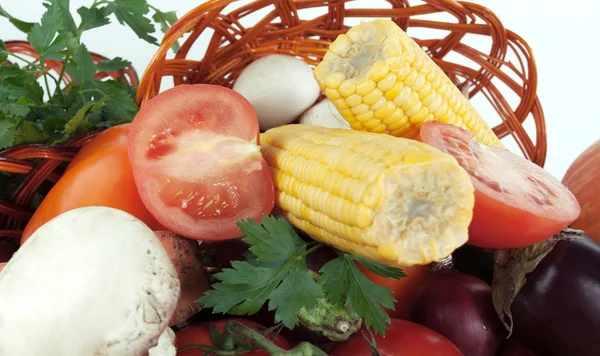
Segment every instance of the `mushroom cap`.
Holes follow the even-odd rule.
[[[120,210],[104,207],[86,207],[65,212],[40,227],[15,254],[0,275],[0,356],[86,356],[134,356],[147,354],[149,348],[155,345],[173,315],[180,293],[180,284],[173,264],[153,231],[135,217]]]

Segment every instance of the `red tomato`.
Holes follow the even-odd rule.
[[[375,335],[375,343],[380,356],[462,356],[461,351],[451,342],[436,332],[421,325],[404,320],[398,319],[391,319],[391,323],[384,337],[380,335]],[[351,336],[348,340],[334,345],[329,356],[372,356],[372,350],[365,336],[370,340],[370,333],[366,332],[358,332]]]
[[[249,218],[260,222],[263,214],[269,214],[274,205],[274,188],[271,171],[260,153],[258,119],[250,103],[239,94],[225,87],[203,84],[193,85],[181,85],[162,93],[151,100],[142,108],[134,120],[129,139],[129,156],[132,164],[134,176],[142,200],[158,221],[175,233],[198,240],[222,240],[242,236],[235,222]]]
[[[142,202],[136,188],[127,153],[127,138],[130,128],[129,123],[110,128],[101,133],[86,145],[82,149],[75,157],[61,178],[49,192],[31,218],[22,235],[21,244],[25,242],[35,230],[48,221],[62,213],[76,208],[88,206],[104,206],[111,207],[126,211],[141,220],[154,230],[164,229],[153,217]]]
[[[206,323],[187,326],[176,333],[176,347],[178,350],[186,346],[193,345],[201,345],[214,346],[210,332],[209,324],[213,324],[222,332],[228,320],[236,320],[251,328],[257,328],[264,329],[266,328],[262,325],[250,320],[233,318],[235,319],[225,319]],[[205,351],[199,348],[197,349],[191,349],[177,352],[177,356],[203,356],[207,355]],[[280,335],[273,341],[276,345],[286,350],[291,349],[291,345],[284,339]],[[246,356],[266,356],[270,355],[266,351],[260,350],[254,351],[242,354]],[[267,336],[272,337],[272,333]],[[208,355],[216,355],[212,353]]]
[[[580,206],[571,192],[554,177],[537,165],[505,149],[485,146],[474,141],[472,132],[457,127],[437,122],[428,122],[421,127],[420,140],[454,156],[462,167],[470,174],[475,190],[474,216],[469,229],[469,244],[486,248],[516,248],[531,245],[544,240],[559,232],[577,218],[580,213]]]
[[[415,291],[429,273],[430,265],[418,265],[407,267],[401,267],[407,277],[396,279],[386,278],[369,271],[360,264],[358,264],[359,269],[371,280],[377,284],[392,290],[392,295],[396,300],[394,306],[394,310],[385,310],[391,318],[407,319],[410,313],[416,295]]]

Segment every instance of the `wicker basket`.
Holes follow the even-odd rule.
[[[387,8],[356,8],[371,5],[376,1],[314,0],[257,0],[252,2],[231,0],[211,0],[199,6],[182,17],[167,33],[139,83],[136,102],[142,106],[160,91],[163,77],[172,77],[174,85],[198,83],[208,83],[231,87],[242,69],[257,58],[274,53],[285,53],[295,55],[313,65],[319,62],[335,37],[349,28],[349,22],[367,18],[390,18],[411,35],[411,27],[439,31],[440,37],[432,39],[415,38],[460,89],[468,89],[468,97],[483,96],[494,107],[502,123],[493,129],[500,138],[511,134],[526,158],[543,167],[546,155],[546,141],[544,115],[536,93],[537,77],[536,66],[529,46],[521,37],[505,28],[495,14],[483,6],[471,3],[448,0],[426,0],[417,4],[407,0],[387,0]],[[59,165],[71,159],[77,150],[93,133],[74,140],[67,145],[40,150],[34,145],[24,145],[0,153],[0,171],[27,174],[27,179],[15,192],[11,202],[0,202],[0,236],[17,237],[31,214],[26,207],[43,181],[55,182],[60,176]],[[207,35],[213,32],[202,58],[187,58],[194,44],[202,34]],[[474,48],[465,42],[468,35],[486,36],[492,41],[486,50]],[[24,43],[8,43],[9,48],[35,57],[35,52]],[[129,69],[116,73],[98,75],[124,75],[133,86],[137,84],[135,72]],[[183,36],[185,41],[173,58],[167,58],[170,47]],[[535,137],[529,137],[523,126],[526,119],[535,123]],[[305,18],[302,14],[309,8],[316,8],[324,13],[313,18]],[[511,96],[519,98],[517,104],[510,105],[507,98]],[[258,17],[250,27],[243,26],[252,17]],[[452,58],[468,59],[468,65]],[[48,62],[55,68],[61,64]]]

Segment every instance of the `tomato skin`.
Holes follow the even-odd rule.
[[[128,140],[128,152],[132,166],[135,182],[143,202],[156,219],[171,231],[188,238],[207,241],[237,238],[242,235],[236,223],[248,218],[261,222],[263,214],[269,214],[274,206],[275,191],[272,174],[260,151],[258,118],[251,105],[244,97],[230,89],[218,85],[197,84],[193,85],[180,85],[161,93],[146,104],[134,118]]]
[[[368,270],[358,262],[357,264],[360,270],[372,281],[381,286],[388,288],[392,291],[392,295],[396,300],[393,310],[385,309],[389,316],[393,318],[407,319],[414,303],[416,294],[415,292],[419,286],[429,274],[430,265],[418,265],[406,267],[401,267],[404,272],[407,276],[400,279],[396,279],[386,278],[376,274]]]
[[[264,326],[251,320],[236,318],[231,319],[225,319],[187,326],[176,333],[176,347],[178,350],[186,346],[193,345],[200,345],[213,346],[212,336],[211,338],[209,324],[213,324],[222,332],[228,320],[235,320],[251,328],[265,328]],[[205,356],[206,352],[201,349],[191,349],[183,351],[178,351],[176,356]],[[273,341],[276,345],[286,350],[291,349],[291,345],[284,339],[280,335]],[[246,356],[268,356],[269,354],[263,350],[258,350],[243,354]],[[216,355],[211,353],[210,355]]]
[[[378,351],[381,356],[463,356],[460,350],[451,342],[433,330],[409,321],[398,319],[391,319],[391,323],[384,337],[380,335],[375,335],[375,341]],[[361,332],[357,332],[346,341],[336,344],[330,352],[330,356],[372,356],[372,351],[367,341]],[[369,338],[369,333],[365,331],[365,335]]]
[[[556,234],[571,223],[579,216],[581,209],[576,199],[570,191],[541,167],[503,148],[484,146],[475,142],[473,133],[455,126],[433,121],[422,125],[419,140],[454,156],[462,167],[470,174],[475,190],[475,202],[472,221],[469,228],[469,239],[468,244],[479,247],[497,249],[525,247],[542,241]]]
[[[86,206],[104,206],[120,209],[133,215],[145,223],[153,230],[160,230],[164,229],[149,212],[141,200],[137,191],[127,153],[127,138],[130,128],[129,123],[110,128],[102,132],[80,150],[66,170],[64,174],[50,191],[36,210],[23,232],[21,239],[21,245],[42,225],[63,212]]]

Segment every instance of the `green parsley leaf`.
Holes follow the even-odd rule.
[[[90,53],[87,49],[85,45],[80,45],[76,52],[73,54],[73,58],[67,64],[66,68],[66,72],[78,83],[82,84],[93,81],[92,80],[97,71],[96,65]]]
[[[30,99],[26,97],[21,97],[17,101],[1,100],[0,98],[0,113],[3,113],[9,116],[22,117],[26,115],[30,112],[30,107],[36,104]]]
[[[284,261],[297,252],[304,243],[289,224],[280,218],[263,215],[262,219],[263,227],[257,222],[250,219],[238,222],[237,224],[241,233],[245,235],[243,241],[252,246],[248,249],[262,262],[279,262]],[[272,238],[276,236],[279,238]]]
[[[106,72],[114,72],[127,67],[131,65],[131,62],[130,62],[119,57],[116,57],[111,60],[104,60],[97,63],[97,66],[98,70]]]
[[[158,45],[157,39],[149,34],[156,32],[155,29],[150,20],[145,16],[149,11],[149,6],[145,0],[114,0],[108,4],[108,9],[114,13],[120,24],[127,24],[138,36],[140,38],[152,44]]]
[[[18,129],[17,129],[19,121],[17,119],[4,116],[0,114],[0,149],[8,148],[14,145],[15,139],[17,135]]]
[[[62,132],[62,138],[54,141],[52,144],[62,143],[67,142],[71,138],[79,134],[83,133],[86,129],[88,125],[87,115],[92,113],[98,110],[104,106],[106,101],[109,97],[103,97],[100,101],[96,103],[92,102],[88,102],[66,123]]]
[[[345,301],[346,305],[352,308],[354,312],[363,317],[367,327],[372,327],[378,334],[385,335],[390,319],[383,307],[390,309],[392,308],[395,300],[391,295],[392,291],[373,282],[363,274],[355,263],[356,257],[345,253],[335,259],[330,261],[323,266],[321,270],[322,275],[319,282],[325,294],[333,302]]]
[[[37,80],[37,77],[34,71],[27,71],[20,68],[16,65],[10,66],[0,66],[0,99],[11,99],[16,101],[21,97],[27,97],[38,103],[42,103],[44,92]]]
[[[275,288],[281,281],[283,277],[281,271],[271,268],[254,266],[244,261],[232,261],[232,268],[225,269],[214,276],[223,283],[212,284],[214,289],[206,292],[198,301],[202,303],[207,307],[212,307],[215,313],[229,313],[241,315],[245,314],[252,315],[259,311]]]
[[[266,301],[270,300],[269,309],[276,310],[275,318],[289,328],[293,328],[298,322],[298,315],[302,307],[310,308],[314,307],[321,292],[318,286],[311,277],[308,271],[306,259],[308,243],[304,243],[285,219],[263,216],[263,226],[252,220],[237,222],[240,229],[246,236],[243,241],[250,244],[251,252],[256,251],[255,257],[260,263],[253,263],[246,261],[232,263],[232,268],[224,270],[214,276],[221,282],[213,285],[213,289],[206,292],[198,301],[208,307],[212,307],[216,313],[225,312],[238,315],[253,314],[259,311]],[[265,265],[259,261],[273,262]],[[270,250],[267,248],[268,244],[274,247]]]
[[[170,28],[177,20],[177,16],[175,11],[167,12],[163,12],[155,8],[152,8],[156,11],[152,18],[156,22],[160,25],[160,28],[163,33],[166,33]],[[172,49],[175,53],[179,50],[180,46],[179,42],[177,41],[173,44]]]
[[[57,38],[58,31],[63,27],[62,15],[60,7],[55,1],[47,7],[47,11],[43,15],[40,23],[35,23],[27,37],[28,42],[29,42],[43,59],[52,59],[59,60],[63,58],[60,52],[64,47],[64,42],[59,38]]]
[[[294,326],[298,323],[298,315],[303,307],[311,311],[317,304],[317,297],[321,295],[321,291],[318,285],[308,273],[306,257],[297,261],[297,265],[290,267],[290,273],[284,280],[270,295],[269,310],[276,310],[275,317],[275,323],[281,322],[286,326],[290,328]]]
[[[139,109],[135,102],[135,94],[130,86],[125,82],[116,80],[106,81],[102,81],[94,80],[93,85],[103,96],[110,96],[106,104],[106,113],[112,120],[96,127],[109,127],[118,124],[132,121]]]
[[[81,6],[77,11],[81,19],[81,22],[79,26],[78,30],[80,34],[83,32],[94,28],[101,27],[110,23],[109,17],[110,11],[105,7],[95,7],[89,8]]]
[[[10,53],[2,40],[0,40],[0,63],[6,61]]]
[[[27,120],[23,120],[20,125],[18,129],[17,137],[15,139],[15,144],[27,143],[44,141],[46,138],[44,134],[38,129],[32,121]]]
[[[63,23],[63,29],[77,36],[78,36],[78,28],[70,11],[70,0],[51,0],[51,2],[57,2],[58,6],[59,6],[62,19]]]
[[[376,274],[387,278],[394,279],[400,279],[408,276],[402,271],[402,269],[395,267],[390,266],[377,262],[356,256],[354,256],[354,259],[361,264],[368,270]]]
[[[33,27],[34,23],[31,23],[20,20],[13,17],[9,14],[0,6],[0,16],[7,18],[16,28],[25,33],[29,33]]]

